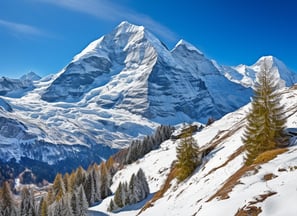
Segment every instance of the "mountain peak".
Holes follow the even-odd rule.
[[[252,66],[260,66],[264,64],[265,62],[269,67],[273,68],[271,67],[276,67],[284,69],[289,70],[283,62],[277,58],[271,55],[267,55],[269,56],[263,56],[258,59],[258,61]]]
[[[22,76],[21,76],[20,80],[27,80],[36,81],[41,79],[41,77],[36,74],[36,73],[32,71],[28,73]]]
[[[127,21],[123,21],[116,27],[118,28],[122,27],[120,28],[137,28],[144,29],[144,26],[140,25],[138,25],[131,23]]]
[[[116,26],[114,30],[108,34],[103,36],[96,40],[90,43],[87,47],[74,57],[73,61],[78,61],[79,59],[86,58],[93,56],[106,57],[104,58],[108,59],[108,54],[106,54],[106,50],[108,53],[108,50],[113,49],[116,47],[125,47],[129,41],[130,40],[134,43],[136,39],[139,39],[143,37],[145,28],[142,26],[135,25],[130,23],[127,21],[123,21],[117,26]],[[131,40],[131,35],[135,36],[134,40]],[[105,47],[107,46],[115,46],[113,47]]]
[[[115,29],[115,32],[116,30],[117,34],[128,33],[128,32],[132,33],[139,32],[143,32],[145,28],[143,27],[145,26],[139,26],[128,22],[128,21],[124,21],[120,23]]]
[[[280,60],[275,57],[271,55],[267,55],[269,56],[264,56],[260,57],[256,63],[254,64],[261,64],[265,62],[270,65],[271,64],[273,64],[281,62]]]
[[[173,50],[173,51],[180,48],[181,47],[182,47],[188,50],[197,52],[198,54],[203,55],[204,55],[203,52],[202,52],[193,45],[183,39],[181,39],[176,45]]]
[[[258,61],[262,61],[260,60],[264,61],[262,60],[275,61],[281,61],[276,57],[271,55],[268,55],[260,57]]]

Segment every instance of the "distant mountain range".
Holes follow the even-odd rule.
[[[0,160],[7,161],[14,159],[20,161],[26,158],[51,164],[56,164],[66,160],[82,160],[84,164],[106,158],[120,148],[126,147],[133,138],[150,134],[158,124],[174,124],[197,121],[204,123],[211,117],[217,119],[228,113],[233,111],[248,103],[252,94],[251,87],[255,79],[255,75],[264,62],[272,68],[272,72],[279,74],[283,87],[292,85],[297,82],[297,75],[291,71],[279,60],[271,56],[262,57],[252,66],[240,65],[236,67],[223,66],[208,58],[194,46],[183,40],[179,41],[173,50],[169,50],[159,39],[142,26],[137,26],[127,22],[123,22],[110,33],[91,43],[58,73],[47,77],[41,78],[31,73],[19,79],[0,78],[0,156]]]
[[[33,72],[31,72],[27,74],[22,76],[20,79],[13,79],[6,77],[1,77],[0,80],[0,95],[3,96],[14,97],[18,97],[22,96],[27,92],[35,88],[34,87],[33,81],[36,81],[41,79],[41,77],[40,77]]]

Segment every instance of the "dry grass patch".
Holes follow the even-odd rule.
[[[277,148],[279,149],[275,149],[267,151],[262,153],[258,156],[256,158],[253,163],[254,164],[261,164],[266,163],[271,160],[278,156],[278,155],[288,151],[288,149],[286,148]]]
[[[235,216],[258,216],[262,211],[261,207],[251,206],[244,206],[244,207],[240,209],[236,212]]]
[[[231,176],[230,176],[224,184],[215,194],[210,197],[207,201],[208,202],[212,201],[213,199],[217,197],[219,199],[227,199],[229,198],[229,194],[235,186],[236,185],[240,183],[239,179],[247,172],[250,171],[255,170],[255,167],[253,166],[243,166]]]
[[[273,159],[278,155],[288,151],[288,149],[284,148],[279,148],[281,149],[276,149],[268,151],[265,152],[259,155],[255,160],[253,165],[249,166],[244,166],[242,167],[231,176],[227,180],[224,184],[214,195],[210,197],[207,201],[208,202],[214,199],[214,198],[225,199],[229,198],[229,194],[235,186],[236,185],[240,183],[239,179],[246,173],[250,171],[257,171],[255,167],[255,165],[265,163]],[[274,177],[272,176],[266,176],[267,179],[272,178]]]
[[[240,209],[239,209],[235,215],[236,216],[255,216],[259,215],[262,211],[261,207],[258,207],[254,205],[256,204],[265,201],[267,198],[276,194],[277,194],[276,192],[268,191],[267,193],[259,195],[260,196],[256,197],[254,201],[251,201],[248,203],[249,204],[244,206]]]
[[[255,201],[250,201],[249,204],[252,205],[265,201],[267,198],[276,194],[278,193],[272,191],[268,191],[267,193],[259,195],[259,196],[255,198]]]

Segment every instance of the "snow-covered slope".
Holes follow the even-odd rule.
[[[178,184],[175,179],[172,181],[168,191],[148,208],[139,215],[203,215],[207,216],[212,215],[234,215],[241,210],[256,209],[263,211],[258,215],[274,215],[278,216],[287,215],[295,215],[297,211],[297,206],[294,204],[297,199],[297,185],[296,181],[297,175],[297,147],[296,136],[291,139],[292,146],[288,147],[288,151],[279,155],[274,159],[264,164],[258,165],[250,169],[242,170],[244,159],[244,155],[241,138],[244,128],[246,114],[249,108],[249,104],[235,112],[229,114],[194,135],[195,138],[201,148],[211,145],[216,146],[207,156],[204,160],[202,165],[195,170],[194,174],[183,182]],[[112,188],[114,192],[120,181],[128,181],[132,173],[136,172],[139,168],[143,169],[148,180],[150,189],[152,194],[159,190],[164,182],[170,170],[171,164],[176,158],[176,147],[179,141],[171,141],[169,140],[161,144],[160,148],[149,153],[143,158],[132,164],[125,167],[114,176]],[[297,107],[295,102],[297,99],[297,89],[283,89],[283,98],[282,103],[285,104],[288,128],[297,128]],[[148,199],[138,204],[126,207],[114,215],[137,215],[146,202],[153,196],[151,195]],[[90,208],[90,210],[102,212],[110,215],[114,214],[106,211],[112,195],[104,200],[100,205]],[[229,181],[229,185],[225,184]]]

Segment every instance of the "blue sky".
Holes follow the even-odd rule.
[[[92,41],[109,32],[124,19],[135,24],[143,25],[149,29],[163,41],[169,48],[173,48],[179,39],[184,39],[203,51],[207,57],[214,59],[220,64],[231,65],[245,64],[250,65],[263,55],[274,55],[285,63],[291,69],[297,73],[297,1],[291,0],[185,0],[181,1],[169,0],[123,0],[119,1],[111,0],[1,0],[0,5],[0,76],[17,77],[30,71],[34,71],[42,76],[58,72],[79,52]]]

